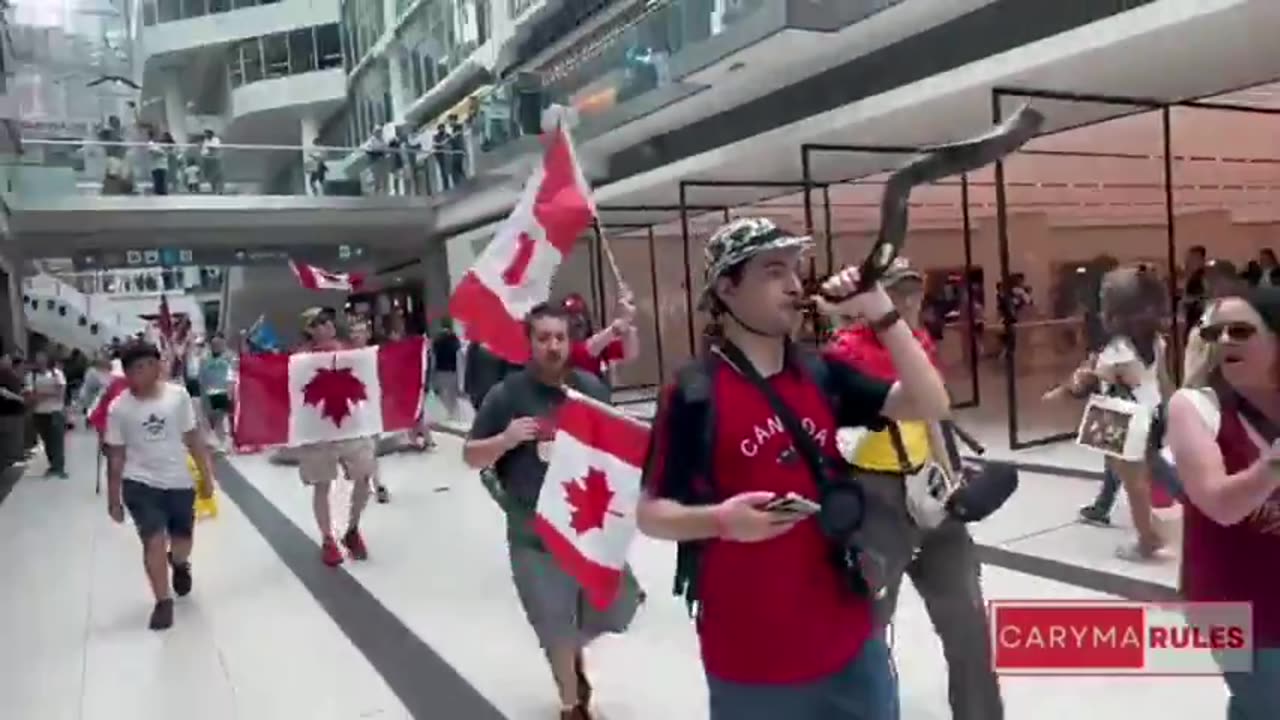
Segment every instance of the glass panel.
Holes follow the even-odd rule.
[[[189,18],[203,16],[206,12],[206,0],[182,0],[182,12],[184,18]]]
[[[288,33],[290,72],[294,74],[312,71],[316,69],[316,61],[314,39],[314,33],[312,28],[299,29]]]
[[[258,4],[258,0],[234,0],[234,8],[239,9],[252,7]]]
[[[168,22],[180,19],[181,0],[157,0],[158,6],[158,14],[159,22]]]
[[[156,0],[146,0],[143,6],[143,17],[144,25],[154,25],[157,21],[157,11]]]
[[[316,42],[318,54],[318,66],[323,69],[341,66],[342,60],[342,48],[341,44],[339,26],[334,24],[316,27]]]
[[[245,84],[263,79],[263,70],[261,48],[258,38],[242,43],[241,50],[243,55],[244,75]]]
[[[286,35],[281,33],[266,36],[262,38],[264,58],[265,76],[269,78],[281,77],[289,74],[290,70],[288,40]]]
[[[209,13],[220,13],[229,11],[231,8],[231,0],[209,0]]]

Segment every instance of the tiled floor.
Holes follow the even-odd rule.
[[[410,713],[375,660],[381,649],[362,646],[338,620],[333,598],[321,600],[275,549],[279,528],[264,530],[259,519],[223,493],[219,517],[200,524],[195,560],[197,591],[179,604],[177,626],[162,636],[144,629],[149,606],[132,529],[111,524],[92,488],[92,443],[80,435],[72,439],[72,479],[64,481],[23,478],[0,508],[0,577],[6,579],[0,597],[0,692],[5,720],[167,720],[173,717],[261,720],[284,718],[348,720],[415,717],[467,720],[448,711]],[[393,494],[392,504],[372,506],[363,527],[373,558],[343,566],[350,577],[505,715],[520,720],[555,716],[550,677],[511,587],[499,512],[459,457],[459,440],[441,433],[435,454],[383,457],[381,475]],[[641,539],[633,550],[633,564],[651,599],[627,636],[603,640],[589,655],[605,720],[694,719],[705,717],[705,688],[691,625],[682,607],[667,592],[675,559],[671,545]],[[1097,488],[1094,481],[1029,474],[1009,506],[973,530],[977,541],[988,546],[1171,585],[1177,561],[1138,567],[1113,559],[1112,551],[1127,531],[1084,527],[1070,521]],[[1218,679],[1005,678],[1003,685],[1009,719],[1121,719],[1141,713],[1150,717],[1198,720],[1223,716],[1225,692]],[[920,600],[907,586],[894,632],[906,720],[947,719],[944,662]],[[315,538],[308,497],[292,469],[270,465],[261,456],[234,457],[231,463],[291,530]],[[982,578],[988,598],[1099,598],[1105,594],[989,564]],[[333,501],[345,508],[345,487]]]

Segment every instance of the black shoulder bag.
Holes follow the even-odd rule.
[[[860,595],[870,598],[879,596],[884,590],[876,570],[874,557],[856,543],[855,533],[861,528],[866,511],[866,499],[863,489],[849,478],[844,469],[827,458],[796,416],[740,349],[725,341],[719,348],[724,357],[763,393],[777,417],[790,436],[795,449],[808,467],[818,489],[821,509],[817,516],[817,522],[830,547],[830,560],[850,588]]]

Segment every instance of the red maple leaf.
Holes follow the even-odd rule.
[[[331,419],[335,426],[341,427],[342,422],[352,414],[352,406],[367,399],[366,385],[353,372],[351,368],[337,368],[335,356],[333,368],[320,368],[313,377],[303,388],[303,402],[308,405],[318,406],[322,416]]]
[[[580,535],[592,529],[604,529],[606,515],[611,514],[618,516],[621,514],[609,510],[609,506],[615,494],[610,486],[605,472],[596,468],[590,468],[580,482],[572,480],[562,483],[566,494],[566,502],[572,507],[570,522],[572,529]]]

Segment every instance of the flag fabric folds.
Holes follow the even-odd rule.
[[[612,604],[619,590],[627,555],[637,529],[635,512],[641,493],[641,476],[649,435],[648,427],[613,408],[571,391],[558,413],[556,435],[533,522],[535,531],[562,568],[581,583],[588,602],[600,609]]]
[[[364,278],[363,273],[334,272],[315,266],[290,260],[289,265],[303,287],[310,290],[340,290],[349,292],[358,291],[363,284]]]
[[[516,206],[472,267],[459,282],[450,301],[450,315],[465,325],[467,339],[481,344],[494,354],[512,363],[520,364],[528,361],[529,349],[523,326],[523,318],[535,305],[548,300],[553,274],[596,215],[590,189],[578,164],[569,136],[562,125],[544,136],[545,150],[542,161],[528,181]]]
[[[422,411],[427,342],[421,336],[375,346],[337,351],[259,354],[248,354],[241,356],[234,406],[233,435],[237,447],[299,446],[318,442],[351,439],[414,428]]]

